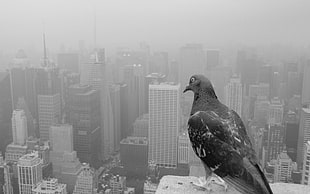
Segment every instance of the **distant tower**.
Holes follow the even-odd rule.
[[[243,96],[242,90],[242,86],[240,78],[236,77],[232,77],[234,78],[231,78],[229,83],[225,86],[225,102],[227,106],[231,109],[235,111],[240,115],[241,115],[242,105],[242,94]]]
[[[269,116],[268,123],[272,125],[281,125],[283,121],[284,107],[283,103],[277,98],[273,98],[271,101],[269,108]]]
[[[42,179],[42,161],[39,157],[37,152],[32,152],[34,153],[27,154],[21,157],[19,160],[17,165],[18,169],[18,175],[19,193],[22,194],[32,194],[32,190]]]
[[[178,151],[177,146],[178,133],[180,120],[179,119],[180,89],[180,85],[169,83],[161,83],[163,84],[151,85],[149,87],[149,130],[148,134],[149,138],[149,160],[153,160],[157,164],[162,167],[175,168],[177,167],[177,155]]]
[[[301,184],[308,185],[310,185],[310,141],[308,141],[305,145],[305,150],[303,158],[303,165],[302,176],[302,180]]]
[[[28,137],[27,124],[27,120],[25,114],[26,113],[22,110],[18,110],[18,109],[13,111],[12,120],[12,127],[13,139],[13,143],[19,145],[25,145],[26,141]]]
[[[207,64],[206,71],[208,71],[215,67],[219,66],[220,62],[220,57],[219,55],[220,51],[216,49],[208,49],[206,53],[206,58]]]

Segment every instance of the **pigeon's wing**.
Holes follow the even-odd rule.
[[[272,192],[266,179],[258,164],[253,160],[250,153],[251,151],[251,145],[247,146],[242,134],[239,133],[236,124],[230,120],[220,118],[215,112],[209,111],[201,111],[191,116],[188,123],[189,127],[189,136],[194,150],[203,162],[215,173],[235,188],[242,193],[259,194],[271,194]]]

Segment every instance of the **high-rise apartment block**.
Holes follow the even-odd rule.
[[[175,168],[177,165],[177,142],[179,126],[179,121],[180,89],[180,85],[171,83],[163,83],[156,85],[149,85],[149,129],[148,133],[149,139],[149,160],[155,161],[159,166]]]

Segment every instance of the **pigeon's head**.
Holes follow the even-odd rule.
[[[188,84],[183,92],[191,91],[195,94],[208,94],[208,96],[216,98],[218,97],[215,94],[214,89],[210,80],[203,75],[192,75],[189,81],[189,86]]]

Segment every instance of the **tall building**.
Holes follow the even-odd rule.
[[[113,150],[113,151],[117,151],[120,149],[121,133],[121,110],[120,103],[121,105],[120,89],[120,85],[118,84],[113,84],[109,85],[111,103],[112,105],[113,115],[114,123],[113,121],[114,127],[114,132],[113,136],[114,138],[113,143],[114,141]]]
[[[32,190],[33,193],[31,194],[67,194],[66,185],[58,182],[58,179],[52,178],[51,179],[45,180],[43,180],[36,185]]]
[[[62,117],[61,114],[61,88],[59,76],[59,69],[53,67],[51,68],[45,68],[39,69],[37,75],[36,84],[38,104],[39,131],[41,141],[49,140],[49,130],[50,126],[61,122]]]
[[[156,84],[158,84],[166,81],[167,78],[165,74],[156,73],[152,73],[145,76],[145,100],[146,98],[145,103],[146,111],[144,112],[148,113],[149,111],[149,85]]]
[[[168,167],[173,168],[177,167],[177,142],[179,126],[180,116],[179,110],[180,98],[180,86],[172,83],[164,83],[156,85],[149,85],[149,129],[148,133],[149,141],[149,151],[148,155],[149,160],[155,161],[159,166],[164,167]]]
[[[291,174],[293,169],[293,163],[291,159],[287,154],[286,151],[284,151],[280,153],[277,158],[274,171],[274,182],[289,182],[291,178]]]
[[[269,116],[268,123],[272,125],[281,125],[283,121],[284,108],[284,104],[277,98],[273,98],[272,100],[271,98],[271,102],[269,106]]]
[[[128,175],[138,176],[143,177],[145,177],[148,163],[148,142],[146,137],[131,137],[129,136],[121,141],[120,144],[120,154],[121,162],[125,169]]]
[[[180,78],[181,87],[183,88],[188,84],[190,77],[198,72],[203,72],[205,71],[205,67],[206,59],[205,54],[203,48],[201,44],[188,44],[180,48],[180,58],[179,62],[180,70],[180,74],[179,78]]]
[[[18,169],[18,175],[19,193],[22,194],[32,194],[32,190],[42,179],[42,161],[39,157],[37,152],[32,152],[34,153],[27,154],[21,157],[19,160],[17,165]]]
[[[7,145],[12,142],[12,136],[11,127],[12,121],[11,123],[12,113],[11,90],[10,81],[10,74],[7,72],[0,72],[0,123],[0,150],[1,150],[3,154],[5,150]]]
[[[269,110],[270,104],[269,100],[266,100],[263,96],[263,99],[258,99],[255,101],[254,108],[254,121],[256,121],[262,126],[263,126],[268,123],[269,117]]]
[[[67,191],[72,194],[77,177],[79,173],[82,169],[82,165],[77,157],[77,153],[73,149],[72,126],[68,125],[59,126],[55,126],[54,129],[50,128],[51,134],[50,138],[52,150],[50,152],[50,160],[53,165],[53,173],[54,177],[58,179],[62,183],[67,184]]]
[[[298,166],[301,166],[303,161],[304,151],[305,150],[304,146],[309,140],[310,142],[310,108],[302,108],[301,111],[299,129],[298,146],[297,159]]]
[[[77,155],[81,162],[90,163],[93,167],[99,161],[101,153],[100,152],[101,150],[99,145],[101,144],[100,138],[101,134],[100,119],[101,119],[100,106],[100,96],[99,91],[92,89],[92,87],[88,85],[81,85],[77,84],[70,87],[68,93],[69,93],[68,98],[66,110],[67,110],[67,122],[73,126],[73,140],[74,150],[77,151]]]
[[[72,145],[73,135],[72,126],[67,124],[61,124],[57,125],[54,125],[50,127],[49,134],[51,146],[53,151],[58,152],[64,151],[65,152],[71,152],[73,149],[73,143]],[[66,141],[61,141],[64,139],[66,139]]]
[[[302,176],[302,180],[301,184],[308,185],[310,185],[310,141],[308,141],[305,145],[305,149],[303,159],[303,165]]]
[[[149,114],[144,114],[142,115],[136,119],[136,120],[133,125],[133,135],[131,136],[140,137],[148,137],[148,133],[149,119]]]
[[[297,161],[298,140],[299,132],[299,121],[295,112],[289,111],[286,116],[284,121],[285,125],[285,131],[286,137],[285,141],[287,152],[287,153],[291,159],[295,162]]]
[[[308,60],[308,62],[304,67],[303,75],[303,79],[302,96],[302,104],[305,105],[309,105],[310,103],[310,88],[308,84],[309,82],[310,84],[310,60]]]
[[[10,168],[9,167],[3,160],[2,154],[0,152],[0,194],[13,194],[13,190],[11,182]]]
[[[166,75],[170,74],[169,73],[169,68],[168,53],[166,52],[154,52],[152,56],[151,56],[149,68],[149,72],[154,73],[160,73]]]
[[[25,145],[26,141],[27,137],[28,139],[27,121],[25,114],[26,113],[22,110],[17,110],[14,110],[12,114],[12,129],[13,139],[13,143],[17,145]]]
[[[272,159],[277,159],[278,155],[284,150],[285,146],[284,142],[285,134],[284,127],[281,125],[269,125],[267,126],[268,134],[268,150],[267,161],[274,160]]]
[[[272,81],[270,89],[271,93],[270,92],[271,97],[280,97],[280,80],[281,82],[280,77],[280,73],[278,72],[273,72]]]
[[[83,168],[81,172],[79,174],[77,178],[73,193],[74,194],[90,194],[94,193],[95,189],[95,177],[94,170],[90,168],[88,164],[83,164]]]
[[[215,67],[219,66],[220,62],[220,51],[216,49],[208,49],[206,52],[206,62],[207,68],[206,66],[206,71],[208,71]]]
[[[242,86],[240,78],[234,77],[232,78],[231,78],[229,83],[225,86],[225,103],[228,107],[236,112],[240,115],[241,115],[242,105],[242,94],[243,96],[242,90]]]

